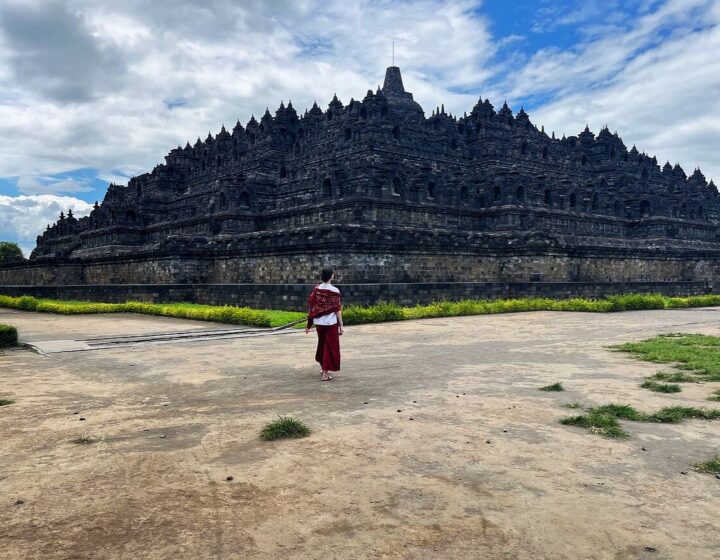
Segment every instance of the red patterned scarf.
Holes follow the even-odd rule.
[[[311,328],[314,319],[328,314],[333,312],[337,313],[342,309],[341,301],[341,297],[340,293],[325,289],[321,289],[317,285],[312,291],[308,300],[308,306],[309,310],[307,327]]]

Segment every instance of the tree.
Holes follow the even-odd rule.
[[[0,263],[12,262],[14,261],[25,260],[21,250],[17,244],[13,242],[4,241],[0,241]]]

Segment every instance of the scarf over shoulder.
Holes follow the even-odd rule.
[[[317,285],[312,291],[308,300],[308,307],[309,309],[307,327],[311,327],[314,319],[334,312],[340,312],[342,307],[341,302],[341,297],[340,293],[325,289],[321,289]]]

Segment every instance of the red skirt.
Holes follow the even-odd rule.
[[[326,371],[339,371],[341,358],[340,351],[338,328],[338,323],[328,326],[316,325],[318,337],[318,342],[315,359],[320,364],[322,369]]]

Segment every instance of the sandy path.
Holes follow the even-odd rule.
[[[610,441],[557,423],[570,412],[562,404],[624,402],[649,411],[671,404],[708,405],[705,397],[720,384],[688,385],[678,395],[660,395],[638,388],[640,380],[660,368],[605,349],[606,345],[668,332],[720,333],[719,308],[600,315],[550,312],[431,320],[348,328],[343,341],[343,372],[331,383],[321,383],[312,359],[314,338],[301,335],[199,342],[41,356],[24,350],[0,355],[0,396],[18,401],[0,409],[0,557],[11,559],[353,559],[376,558],[421,559],[717,559],[719,549],[720,479],[693,472],[690,466],[720,452],[720,423],[692,421],[679,425],[627,424],[631,439]],[[209,328],[206,323],[137,316],[64,317],[0,310],[0,322],[15,324],[26,341]],[[279,414],[295,415],[308,423],[315,433],[304,440],[265,443],[256,438],[261,425]],[[542,393],[536,388],[562,380],[565,393]],[[69,442],[82,434],[98,441],[83,447]]]

